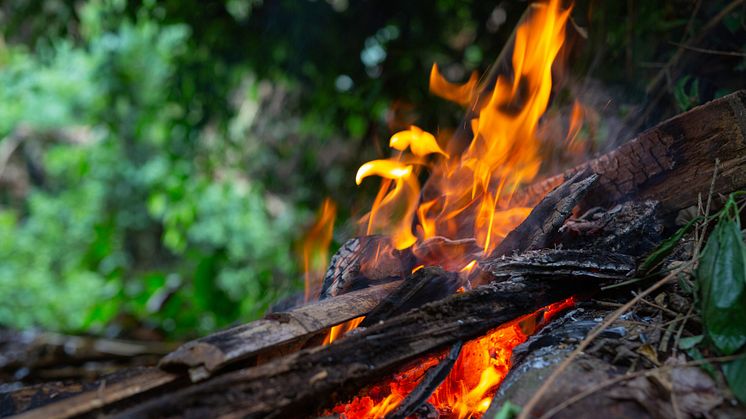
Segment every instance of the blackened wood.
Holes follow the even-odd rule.
[[[662,240],[664,228],[659,212],[659,203],[655,201],[629,201],[607,210],[597,209],[590,211],[579,218],[569,219],[560,230],[560,238],[559,242],[564,249],[602,249],[606,251],[625,254],[638,257],[647,255],[656,248]]]
[[[352,333],[328,346],[306,349],[259,366],[228,373],[210,380],[148,402],[136,408],[122,412],[120,417],[159,417],[177,415],[189,417],[232,415],[252,418],[265,417],[298,417],[334,402],[346,399],[363,386],[381,379],[405,363],[453,344],[478,337],[498,326],[576,293],[590,287],[587,281],[528,281],[493,283],[428,304],[405,314]]]
[[[463,342],[459,341],[452,346],[447,356],[435,366],[429,369],[418,385],[401,402],[393,411],[386,415],[386,419],[405,419],[416,412],[427,400],[446,378],[452,369],[461,351]]]
[[[366,314],[383,300],[383,298],[398,286],[400,282],[392,282],[349,293],[338,297],[310,304],[288,312],[271,313],[266,318],[238,326],[186,343],[173,352],[165,356],[160,363],[161,367],[168,370],[181,370],[188,369],[194,382],[211,376],[216,371],[229,365],[269,351],[279,351],[290,346],[297,350],[310,338],[324,332],[330,327]]]
[[[480,262],[480,266],[482,270],[489,273],[489,277],[494,280],[503,281],[521,277],[551,281],[575,279],[589,279],[594,281],[623,279],[635,271],[636,265],[634,258],[625,254],[612,253],[597,249],[587,250],[542,249],[511,256],[489,258]]]
[[[549,247],[560,228],[571,214],[573,209],[586,192],[598,179],[598,175],[585,172],[579,172],[546,195],[539,204],[535,206],[527,218],[519,226],[509,233],[493,252],[494,255],[504,255]]]
[[[60,395],[67,398],[58,401],[46,399],[47,404],[16,416],[19,419],[56,419],[69,418],[89,414],[105,407],[111,407],[122,401],[144,395],[149,392],[160,391],[168,393],[165,389],[179,385],[180,379],[178,375],[165,372],[155,368],[128,370],[128,375],[122,378],[105,379],[98,381],[96,387],[76,395]]]
[[[404,278],[408,275],[413,267],[414,261],[410,250],[396,250],[391,243],[389,238],[381,235],[372,235],[350,239],[333,255],[323,281],[319,299],[324,299],[367,287],[373,284]]]
[[[445,271],[438,267],[428,267],[419,270],[412,274],[410,278],[404,281],[392,292],[388,295],[373,309],[365,317],[360,326],[367,327],[433,301],[437,301],[450,295],[461,285],[457,274]]]
[[[663,215],[673,215],[680,210],[696,205],[698,194],[707,195],[712,178],[715,160],[719,159],[721,163],[715,186],[715,192],[726,194],[746,187],[746,91],[741,90],[698,107],[670,119],[644,132],[634,139],[610,152],[559,175],[537,182],[514,196],[511,205],[534,206],[550,191],[575,174],[589,169],[600,176],[599,180],[588,192],[579,205],[583,210],[598,206],[607,206],[629,200],[656,200],[660,202]]]

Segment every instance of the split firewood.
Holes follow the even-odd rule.
[[[453,294],[461,284],[458,274],[445,271],[437,266],[429,269],[421,269],[412,274],[408,279],[404,281],[392,292],[388,295],[373,309],[367,315],[359,326],[366,327],[387,319],[401,314],[430,302],[439,300]]]
[[[590,210],[578,218],[571,218],[560,228],[559,243],[563,248],[582,249],[603,249],[610,252],[621,253],[637,257],[649,254],[662,241],[664,227],[660,217],[659,202],[649,200],[643,202],[629,201],[607,210],[597,208]]]
[[[306,349],[259,366],[228,373],[216,378],[150,401],[120,413],[120,417],[159,417],[175,415],[196,416],[207,414],[217,416],[229,414],[247,417],[296,417],[352,395],[363,386],[375,382],[405,363],[458,342],[473,339],[500,325],[581,291],[593,288],[588,281],[561,280],[553,281],[535,281],[522,279],[490,284],[434,302],[348,335],[328,346]]]
[[[399,405],[386,416],[386,419],[405,419],[414,414],[420,408],[447,377],[455,364],[460,354],[463,342],[458,340],[451,348],[447,356],[435,366],[429,369],[418,385],[403,399]]]
[[[86,415],[103,408],[111,408],[123,401],[152,392],[157,389],[172,388],[185,385],[183,377],[153,368],[144,368],[140,369],[132,369],[122,373],[115,373],[113,377],[103,379],[89,389],[76,395],[71,395],[72,390],[68,388],[68,395],[63,391],[56,393],[47,400],[33,400],[26,402],[25,406],[18,406],[25,409],[36,407],[38,402],[48,402],[40,407],[15,416],[18,419],[55,419],[68,418]],[[21,408],[11,414],[17,414]]]
[[[520,277],[525,277],[540,280],[552,281],[565,279],[584,280],[592,280],[597,283],[625,279],[636,270],[635,258],[627,255],[599,250],[542,249],[535,251],[529,251],[519,255],[490,258],[481,262],[480,267],[483,272],[487,272],[489,280],[505,281]]]
[[[231,328],[187,343],[163,358],[160,363],[161,367],[168,370],[181,370],[188,369],[192,380],[198,381],[208,377],[218,370],[236,362],[243,361],[268,351],[285,352],[299,349],[310,339],[324,332],[333,326],[363,315],[380,303],[389,293],[399,285],[398,281],[376,286],[304,306],[288,312],[271,313],[266,318]]]
[[[505,237],[495,250],[494,255],[504,255],[549,247],[552,241],[556,236],[559,229],[571,214],[573,209],[588,190],[598,179],[598,175],[580,171],[545,196],[522,223]]]
[[[714,189],[719,193],[726,194],[746,188],[746,91],[742,90],[704,104],[672,118],[644,132],[625,144],[610,152],[558,175],[531,185],[514,196],[511,205],[534,206],[550,191],[575,174],[589,169],[599,175],[599,179],[579,204],[582,211],[598,206],[607,207],[631,200],[656,200],[660,202],[662,214],[675,216],[678,211],[696,205],[699,194],[706,195],[712,180],[715,160],[719,159],[721,163]]]
[[[332,257],[322,285],[320,299],[324,299],[367,287],[373,284],[404,278],[409,274],[414,266],[414,261],[410,251],[406,250],[400,251],[394,248],[388,237],[377,235],[349,239]]]

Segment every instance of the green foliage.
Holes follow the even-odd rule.
[[[680,110],[685,111],[701,103],[699,84],[699,79],[693,79],[687,75],[678,80],[675,85],[673,91],[673,95]]]
[[[670,254],[678,243],[697,223],[701,221],[701,217],[696,217],[678,230],[671,236],[662,242],[643,262],[640,266],[639,271],[643,273],[647,273],[661,262],[666,256]]]
[[[40,145],[45,181],[29,192],[24,202],[0,210],[0,237],[13,239],[0,241],[0,293],[5,298],[0,310],[0,323],[21,328],[36,326],[65,331],[100,330],[127,315],[177,335],[204,333],[238,319],[259,316],[296,275],[291,248],[299,213],[271,196],[223,157],[231,149],[201,147],[207,140],[205,131],[196,130],[194,108],[178,85],[178,73],[191,31],[184,25],[160,25],[143,13],[134,20],[114,14],[118,3],[91,2],[82,9],[81,33],[85,36],[80,46],[64,40],[41,48],[37,55],[13,46],[0,50],[0,138],[17,134],[20,127],[34,134],[29,137],[50,137],[50,145],[27,137],[25,146]],[[215,161],[221,167],[219,176],[210,170]]]
[[[723,365],[723,372],[730,388],[741,403],[746,403],[746,356],[740,358]]]
[[[722,214],[720,220],[711,234],[703,251],[697,273],[698,278],[703,321],[709,338],[722,353],[729,355],[739,350],[746,342],[746,249],[741,232],[737,206],[732,196]]]
[[[746,356],[743,349],[746,344],[746,247],[740,225],[739,210],[733,195],[731,195],[719,216],[719,221],[711,234],[703,251],[697,272],[702,318],[708,338],[720,353],[730,355],[739,352]],[[723,364],[723,372],[733,392],[742,402],[746,402],[746,357]]]
[[[511,419],[517,417],[522,412],[522,407],[509,401],[506,401],[497,413],[495,414],[494,419]]]

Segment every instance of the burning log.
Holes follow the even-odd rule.
[[[481,264],[483,270],[490,273],[489,277],[495,280],[509,280],[515,277],[527,277],[551,281],[566,278],[587,279],[603,281],[624,279],[636,270],[636,264],[634,258],[627,255],[596,250],[577,250],[545,249],[538,251],[530,251],[516,256],[490,259]]]
[[[513,205],[532,206],[539,202],[546,193],[577,173],[590,169],[599,176],[598,182],[590,189],[579,205],[583,210],[598,206],[606,207],[629,200],[645,200],[650,199],[659,201],[664,215],[675,215],[677,211],[696,205],[699,194],[709,189],[715,160],[719,159],[721,164],[714,190],[726,194],[746,187],[746,91],[742,90],[697,107],[670,119],[644,132],[634,139],[606,154],[558,175],[536,183],[514,197]]]
[[[193,381],[198,381],[208,377],[216,371],[236,362],[271,351],[276,355],[298,350],[310,339],[324,332],[333,326],[363,315],[373,308],[400,283],[394,282],[380,285],[301,307],[288,312],[271,313],[264,319],[231,328],[185,344],[162,359],[160,363],[161,367],[168,370],[180,370],[187,369]]]
[[[598,179],[598,175],[579,172],[547,194],[522,223],[505,237],[495,251],[495,255],[502,255],[545,248],[549,246],[560,228],[571,214],[578,202]]]
[[[561,279],[549,282],[533,281],[529,277],[491,284],[432,303],[351,334],[329,346],[306,349],[259,366],[228,373],[209,381],[148,402],[130,410],[122,412],[121,416],[157,417],[170,415],[237,414],[247,417],[294,417],[303,412],[311,412],[334,399],[352,395],[358,388],[381,378],[403,363],[461,341],[475,338],[500,325],[579,292],[586,292],[595,287],[593,282]]]
[[[439,268],[419,269],[409,278],[401,283],[397,289],[387,296],[372,310],[366,316],[360,326],[367,327],[428,303],[439,300],[452,294],[462,284],[457,274],[448,272]]]
[[[413,266],[413,261],[411,253],[407,251],[398,251],[392,246],[389,238],[377,235],[354,238],[348,240],[331,259],[330,263],[323,282],[320,299],[324,299],[367,287],[372,283],[377,283],[404,278],[411,270]]]
[[[386,419],[405,419],[416,412],[427,400],[436,389],[445,379],[451,371],[459,356],[464,342],[458,341],[451,348],[447,356],[435,366],[429,369],[422,380],[413,391],[409,393],[405,399],[391,412],[386,417]]]

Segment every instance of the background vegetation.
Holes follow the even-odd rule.
[[[123,336],[144,327],[175,338],[202,334],[235,321],[256,318],[277,298],[298,288],[300,275],[292,249],[321,199],[328,195],[340,203],[341,221],[365,210],[371,190],[355,190],[352,176],[359,163],[383,154],[389,133],[413,122],[430,129],[454,127],[460,115],[459,109],[427,95],[427,73],[436,60],[451,80],[463,80],[472,69],[484,73],[501,49],[528,3],[520,1],[467,1],[227,0],[223,1],[5,0],[0,3],[0,297],[0,325]],[[575,31],[562,90],[550,113],[561,114],[576,96],[598,110],[596,124],[584,126],[584,141],[611,144],[670,115],[744,86],[746,25],[743,2],[678,0],[664,2],[578,1],[573,16]],[[337,243],[352,234],[354,223],[339,223]]]

